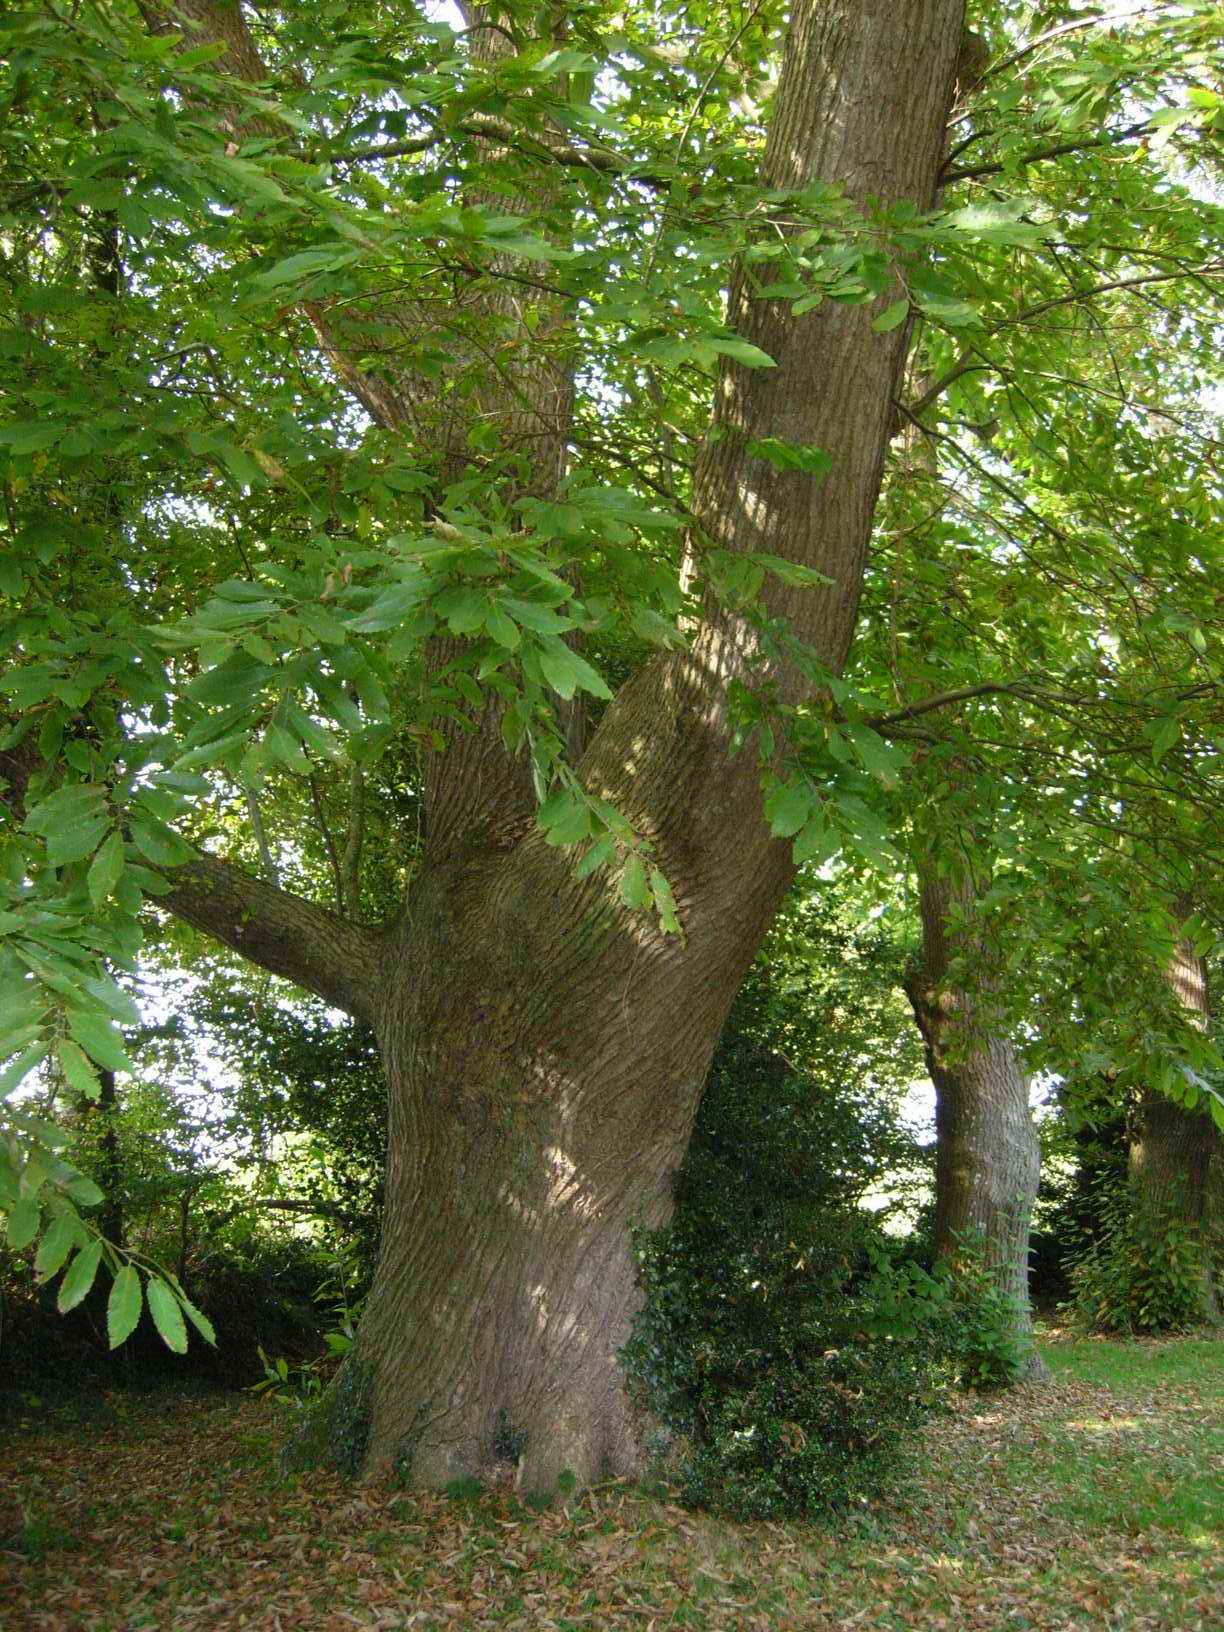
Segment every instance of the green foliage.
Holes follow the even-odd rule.
[[[1158,1208],[1136,1206],[1129,1185],[1118,1185],[1103,1207],[1103,1231],[1070,1267],[1071,1297],[1063,1308],[1075,1323],[1088,1330],[1132,1335],[1185,1331],[1202,1325],[1210,1318],[1209,1278],[1213,1247],[1203,1228],[1178,1216],[1176,1207]]]
[[[676,1212],[670,1227],[638,1239],[640,1274],[645,1300],[623,1360],[653,1413],[678,1437],[672,1472],[685,1499],[741,1518],[830,1513],[869,1497],[891,1478],[937,1394],[938,1372],[927,1313],[900,1297],[897,1279],[877,1280],[877,1266],[889,1256],[878,1220],[857,1205],[898,1136],[881,1110],[853,1092],[798,1074],[779,1056],[733,1026],[716,1056],[688,1157],[676,1180]]]
[[[942,1315],[942,1341],[956,1366],[958,1377],[963,1386],[984,1390],[1004,1388],[1019,1380],[1033,1354],[1033,1341],[1020,1331],[1015,1300],[999,1288],[996,1275],[992,1274],[982,1242],[964,1239],[959,1245],[954,1263],[938,1266],[936,1273],[946,1293],[947,1303]]]

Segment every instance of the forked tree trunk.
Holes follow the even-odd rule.
[[[1210,1248],[1209,1180],[1213,1159],[1220,1154],[1222,1140],[1206,1108],[1190,1109],[1151,1089],[1142,1091],[1130,1124],[1129,1179],[1132,1208],[1154,1220],[1175,1224],[1203,1242],[1204,1313],[1217,1322],[1221,1317],[1220,1295]],[[1195,1024],[1206,1027],[1210,1016],[1206,968],[1188,941],[1178,941],[1165,977],[1175,996]]]
[[[1029,1240],[1031,1216],[1040,1181],[1040,1146],[1030,1109],[1028,1083],[1011,1042],[990,1022],[988,999],[974,1002],[947,982],[953,946],[952,908],[962,933],[970,934],[975,892],[968,880],[955,882],[930,870],[921,881],[922,965],[907,989],[925,1044],[928,1066],[936,1092],[936,1165],[934,1245],[936,1260],[951,1263],[976,1244],[982,1248],[992,1283],[1014,1309],[1014,1335],[1027,1354],[1021,1376],[1042,1376],[1046,1370],[1033,1344],[1029,1281]]]
[[[690,646],[642,669],[611,703],[575,770],[585,786],[630,817],[673,887],[684,937],[668,936],[620,900],[615,875],[576,879],[572,857],[549,847],[535,828],[529,782],[507,757],[490,711],[426,766],[424,855],[400,928],[383,940],[205,861],[182,870],[169,907],[373,1023],[381,1041],[389,1092],[389,1152],[382,1256],[356,1347],[313,1432],[318,1449],[371,1473],[396,1460],[416,1483],[436,1486],[482,1469],[499,1451],[515,1457],[524,1489],[551,1489],[568,1469],[579,1482],[634,1469],[636,1447],[617,1362],[636,1300],[628,1228],[662,1223],[710,1057],[733,996],[794,873],[789,845],[769,838],[753,753],[729,757],[731,686],[773,684],[785,702],[804,696],[809,683],[762,647],[755,620],[710,602]],[[692,504],[707,539],[726,551],[768,551],[826,573],[832,587],[807,591],[771,581],[761,599],[833,671],[843,666],[852,637],[906,333],[873,333],[874,309],[830,303],[796,320],[787,302],[758,299],[736,274],[729,301],[729,322],[778,365],[751,371],[727,360],[718,381],[712,434],[695,474]],[[963,27],[963,0],[796,0],[763,167],[763,191],[836,181],[860,204],[932,201]],[[766,436],[822,447],[833,461],[826,483],[772,465],[751,450]],[[295,917],[310,924],[310,940],[290,930]]]

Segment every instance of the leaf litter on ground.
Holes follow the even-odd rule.
[[[1185,1340],[1148,1344],[1050,1343],[1051,1380],[995,1396],[962,1396],[928,1431],[916,1468],[882,1501],[830,1524],[730,1524],[614,1482],[540,1513],[499,1489],[457,1498],[406,1492],[389,1480],[360,1486],[332,1474],[285,1475],[276,1458],[283,1419],[269,1400],[219,1395],[110,1396],[101,1420],[84,1429],[29,1417],[0,1451],[0,1625],[10,1632],[125,1632],[153,1628],[302,1632],[312,1628],[463,1629],[693,1628],[777,1632],[865,1627],[875,1632],[1053,1632],[1092,1627],[1128,1632],[1210,1632],[1224,1625],[1224,1341]]]

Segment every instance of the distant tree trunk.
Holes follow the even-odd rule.
[[[1221,1155],[1221,1138],[1206,1108],[1190,1109],[1151,1089],[1142,1090],[1130,1122],[1129,1181],[1133,1208],[1151,1218],[1176,1223],[1204,1242],[1204,1313],[1215,1322],[1221,1319],[1220,1293],[1209,1244],[1209,1176],[1213,1160]],[[1188,1011],[1193,1024],[1206,1027],[1210,1015],[1206,967],[1187,940],[1179,940],[1165,976],[1181,1006]]]
[[[937,1261],[954,1262],[968,1237],[981,1242],[992,1281],[1015,1310],[1015,1336],[1028,1352],[1022,1375],[1029,1378],[1044,1375],[1045,1368],[1033,1344],[1029,1284],[1029,1239],[1031,1215],[1040,1180],[1040,1146],[1030,1110],[1028,1085],[1011,1042],[991,1024],[987,999],[974,999],[948,985],[947,976],[954,948],[953,908],[962,933],[973,934],[971,917],[977,893],[969,879],[955,881],[937,874],[932,865],[921,877],[922,962],[906,988],[926,1046],[928,1066],[936,1092],[936,1181],[934,1247]]]

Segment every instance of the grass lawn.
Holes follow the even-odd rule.
[[[452,1499],[409,1495],[388,1484],[360,1487],[324,1475],[283,1476],[274,1457],[282,1421],[273,1405],[248,1398],[111,1395],[88,1411],[30,1418],[0,1445],[0,1628],[122,1632],[143,1627],[291,1632],[305,1628],[541,1628],[945,1629],[949,1632],[1074,1628],[1215,1632],[1224,1627],[1224,1342],[1185,1340],[1159,1343],[1049,1342],[1052,1383],[967,1401],[930,1427],[918,1467],[881,1503],[823,1530],[801,1525],[732,1526],[610,1485],[561,1510],[534,1513],[504,1494]]]

